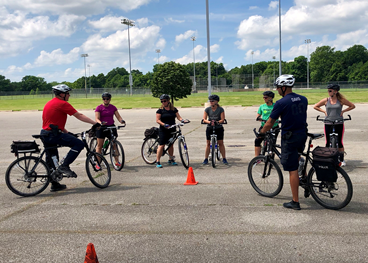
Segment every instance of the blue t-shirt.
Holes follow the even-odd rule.
[[[276,120],[281,116],[281,121],[282,135],[289,131],[296,133],[301,132],[305,132],[306,128],[307,110],[308,105],[308,101],[306,97],[300,95],[295,93],[289,93],[275,103],[273,110],[271,113],[270,118]]]

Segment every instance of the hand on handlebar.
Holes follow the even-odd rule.
[[[127,123],[123,120],[121,120],[121,124],[125,124]]]
[[[164,126],[167,130],[170,126],[169,124],[164,124]]]

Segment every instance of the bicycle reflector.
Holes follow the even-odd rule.
[[[310,144],[310,148],[313,148],[313,144]]]

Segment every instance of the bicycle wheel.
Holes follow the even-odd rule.
[[[90,151],[96,151],[97,141],[97,139],[96,138],[92,138],[89,144]]]
[[[37,157],[33,156],[24,156],[12,162],[8,168],[5,175],[6,183],[9,189],[14,193],[18,195],[26,197],[30,196],[34,196],[40,193],[45,190],[48,186],[50,181],[49,178],[50,170],[46,163],[41,159]]]
[[[184,137],[181,137],[179,140],[178,144],[179,148],[180,157],[184,167],[187,169],[189,168],[189,159],[188,148],[186,143]]]
[[[250,182],[252,186],[256,192],[263,196],[269,197],[273,197],[280,193],[283,187],[283,175],[279,167],[276,162],[264,156],[257,156],[252,159],[249,164],[248,169],[248,177]]]
[[[96,187],[101,188],[106,188],[109,184],[111,180],[111,172],[110,167],[107,161],[101,154],[94,152],[90,152],[87,157],[85,167],[86,165],[86,171],[88,176],[90,180]]]
[[[113,142],[111,142],[110,147],[110,159],[113,167],[116,171],[120,171],[124,166],[125,159],[124,150],[122,145],[119,141],[115,140],[115,147],[113,146]],[[116,159],[118,160],[116,163]]]
[[[312,167],[309,172],[307,178],[311,194],[314,200],[322,206],[328,209],[338,210],[348,205],[352,198],[353,192],[353,187],[350,179],[348,175],[342,168],[338,167],[336,168],[337,176],[337,181],[335,182],[318,181],[314,168]]]
[[[330,147],[333,148],[338,148],[337,140],[338,139],[334,136],[331,137],[331,142]]]
[[[156,158],[158,146],[158,138],[146,138],[143,143],[141,149],[141,155],[144,161],[148,164],[153,164],[156,162],[157,158]]]
[[[216,166],[217,156],[216,149],[216,145],[217,143],[215,138],[213,136],[211,139],[211,146],[212,144],[211,151],[211,157],[212,167],[215,168]]]
[[[217,160],[220,161],[221,157],[221,153],[219,149],[219,147],[217,144],[216,151]]]

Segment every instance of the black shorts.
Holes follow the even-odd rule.
[[[224,138],[224,129],[223,127],[219,127],[215,129],[215,133],[217,136],[217,140],[223,140]],[[206,136],[207,140],[211,140],[211,136],[213,133],[213,128],[212,126],[208,126],[206,130]]]
[[[307,138],[307,134],[302,132],[302,133],[291,134],[293,135],[289,139],[285,139],[283,135],[281,138],[281,163],[283,166],[284,171],[294,171],[298,169],[299,163],[299,152],[303,151],[305,147],[305,143]]]
[[[159,133],[159,145],[165,145],[168,141],[169,139],[175,135],[176,129],[176,128],[167,129],[165,128],[161,128],[160,126]]]
[[[114,127],[116,128],[111,130],[112,132],[115,136],[116,137],[118,137],[117,130],[115,125],[110,125],[112,126],[101,126],[100,129],[96,130],[96,137],[102,139],[107,138],[105,137],[110,138],[111,136],[110,129],[105,129],[108,127]]]
[[[258,136],[255,140],[255,147],[261,147],[261,143],[263,142],[264,138],[258,138]],[[280,130],[277,130],[275,133],[275,143],[277,140],[277,138]],[[263,127],[261,126],[258,131],[259,133]],[[279,128],[279,126],[277,126],[272,129],[276,128]]]

